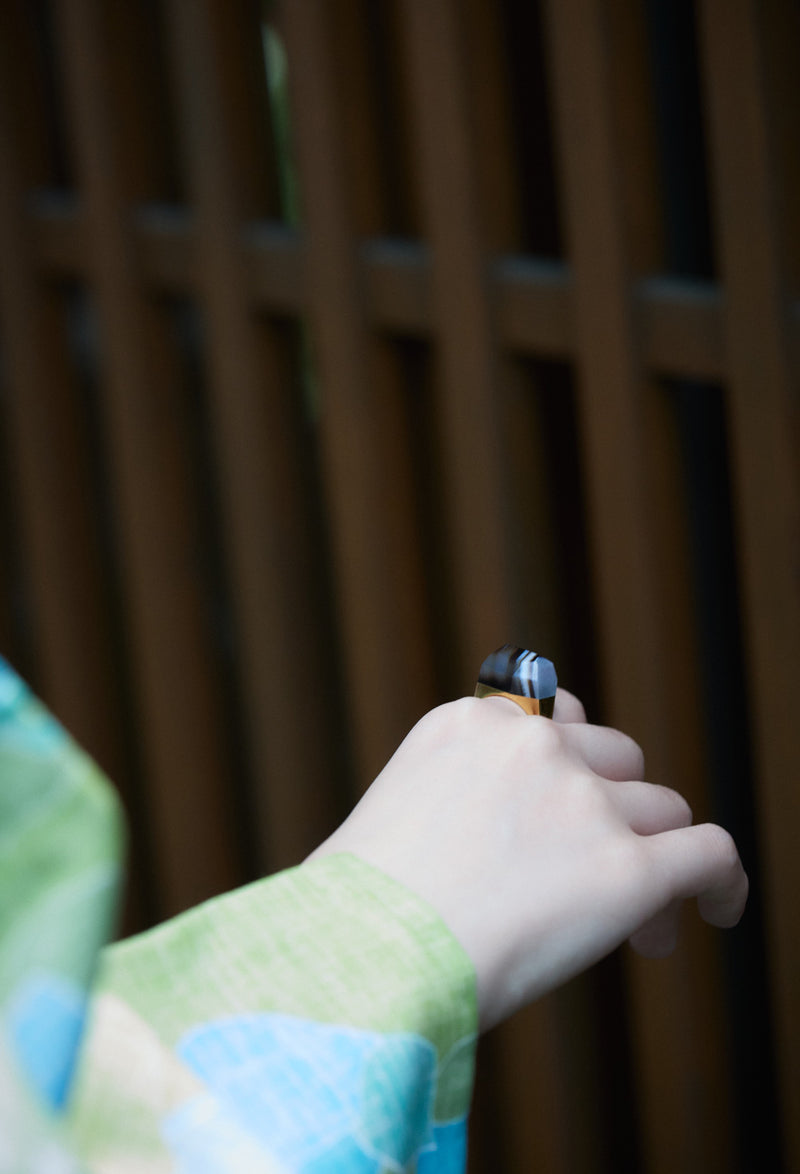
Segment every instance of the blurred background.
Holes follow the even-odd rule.
[[[483,1040],[471,1138],[470,1174],[690,1174],[800,1171],[800,1004],[798,728],[798,370],[800,366],[800,18],[793,0],[101,0],[4,0],[0,7],[0,647],[117,782],[129,815],[131,869],[122,932],[133,932],[222,890],[298,861],[337,824],[419,715],[436,703],[471,691],[483,656],[507,640],[548,654],[595,720],[622,726],[644,745],[650,778],[681,789],[700,820],[717,819],[735,834],[754,886],[749,911],[734,934],[712,932],[687,909],[682,944],[673,959],[647,963],[621,951]]]

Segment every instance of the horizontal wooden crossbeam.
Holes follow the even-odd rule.
[[[709,381],[724,380],[726,368],[722,298],[717,284],[660,275],[637,283],[630,292],[639,321],[643,366],[662,377]],[[519,255],[494,257],[487,278],[493,284],[500,344],[511,352],[548,359],[569,359],[575,353],[572,278],[568,263]],[[363,241],[360,247],[362,283],[368,320],[373,327],[403,336],[426,337],[433,333],[428,249],[414,240],[380,238]],[[275,315],[302,316],[306,305],[305,251],[302,233],[279,222],[259,221],[244,225],[241,236],[253,308]],[[192,214],[181,208],[162,205],[144,205],[132,217],[144,282],[159,294],[191,297],[195,284]],[[40,268],[55,278],[88,279],[83,218],[79,207],[70,195],[51,191],[37,193],[30,206]],[[792,307],[793,358],[800,369],[800,302]]]

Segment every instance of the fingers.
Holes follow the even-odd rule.
[[[677,792],[661,785],[634,781],[621,781],[614,783],[609,792],[616,808],[634,832],[643,836],[650,836],[691,826],[692,821],[692,811],[685,799]]]
[[[614,781],[642,780],[645,770],[643,751],[633,739],[619,731],[611,728],[591,725],[586,722],[585,713],[580,700],[560,688],[557,693],[555,710],[556,726],[566,745],[579,755],[585,765],[602,778]],[[544,728],[538,724],[544,719],[527,717],[521,708],[510,699],[498,695],[484,698],[478,703],[483,707],[482,712],[526,721],[531,737],[531,746],[535,748]]]
[[[640,748],[633,739],[617,730],[588,724],[584,708],[579,699],[567,691],[558,687],[554,709],[554,718],[561,731],[586,764],[601,777],[612,780],[641,780],[644,776],[644,756]],[[502,714],[531,723],[531,734],[539,718],[532,721],[514,701],[500,695],[484,697],[480,703],[482,707],[488,705],[495,715]]]
[[[677,945],[681,901],[673,901],[636,931],[629,940],[630,944],[637,953],[648,958],[661,958],[669,956]]]
[[[736,924],[744,911],[748,892],[748,880],[733,840],[722,828],[712,824],[703,824],[668,831],[645,841],[653,863],[665,878],[671,900],[697,897],[700,914],[709,923],[722,928],[729,928]]]
[[[585,723],[587,719],[584,706],[577,697],[559,686],[556,693],[553,718],[560,723]]]
[[[710,923],[721,928],[730,928],[738,922],[744,910],[748,892],[748,881],[732,839],[724,830],[714,825],[707,824],[694,827],[688,826],[649,841],[648,845],[670,872],[670,881],[676,893],[666,906],[642,925],[628,940],[636,952],[647,958],[662,958],[671,954],[677,944],[680,908],[684,899],[696,895],[701,915]]]
[[[642,750],[634,740],[621,732],[610,728],[583,724],[570,724],[565,732],[570,743],[578,751],[585,762],[595,773],[606,779],[620,781],[643,779],[645,773],[644,756]]]

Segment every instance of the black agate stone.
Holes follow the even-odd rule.
[[[556,672],[552,661],[531,651],[511,645],[505,645],[486,658],[479,673],[476,696],[484,696],[496,693],[504,694],[522,706],[528,713],[552,716],[557,684]]]

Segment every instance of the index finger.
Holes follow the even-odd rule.
[[[701,916],[709,923],[722,928],[733,927],[742,916],[748,895],[749,883],[733,839],[723,828],[713,824],[701,824],[660,833],[647,839],[648,850],[654,854],[668,886],[667,900],[696,897]]]

